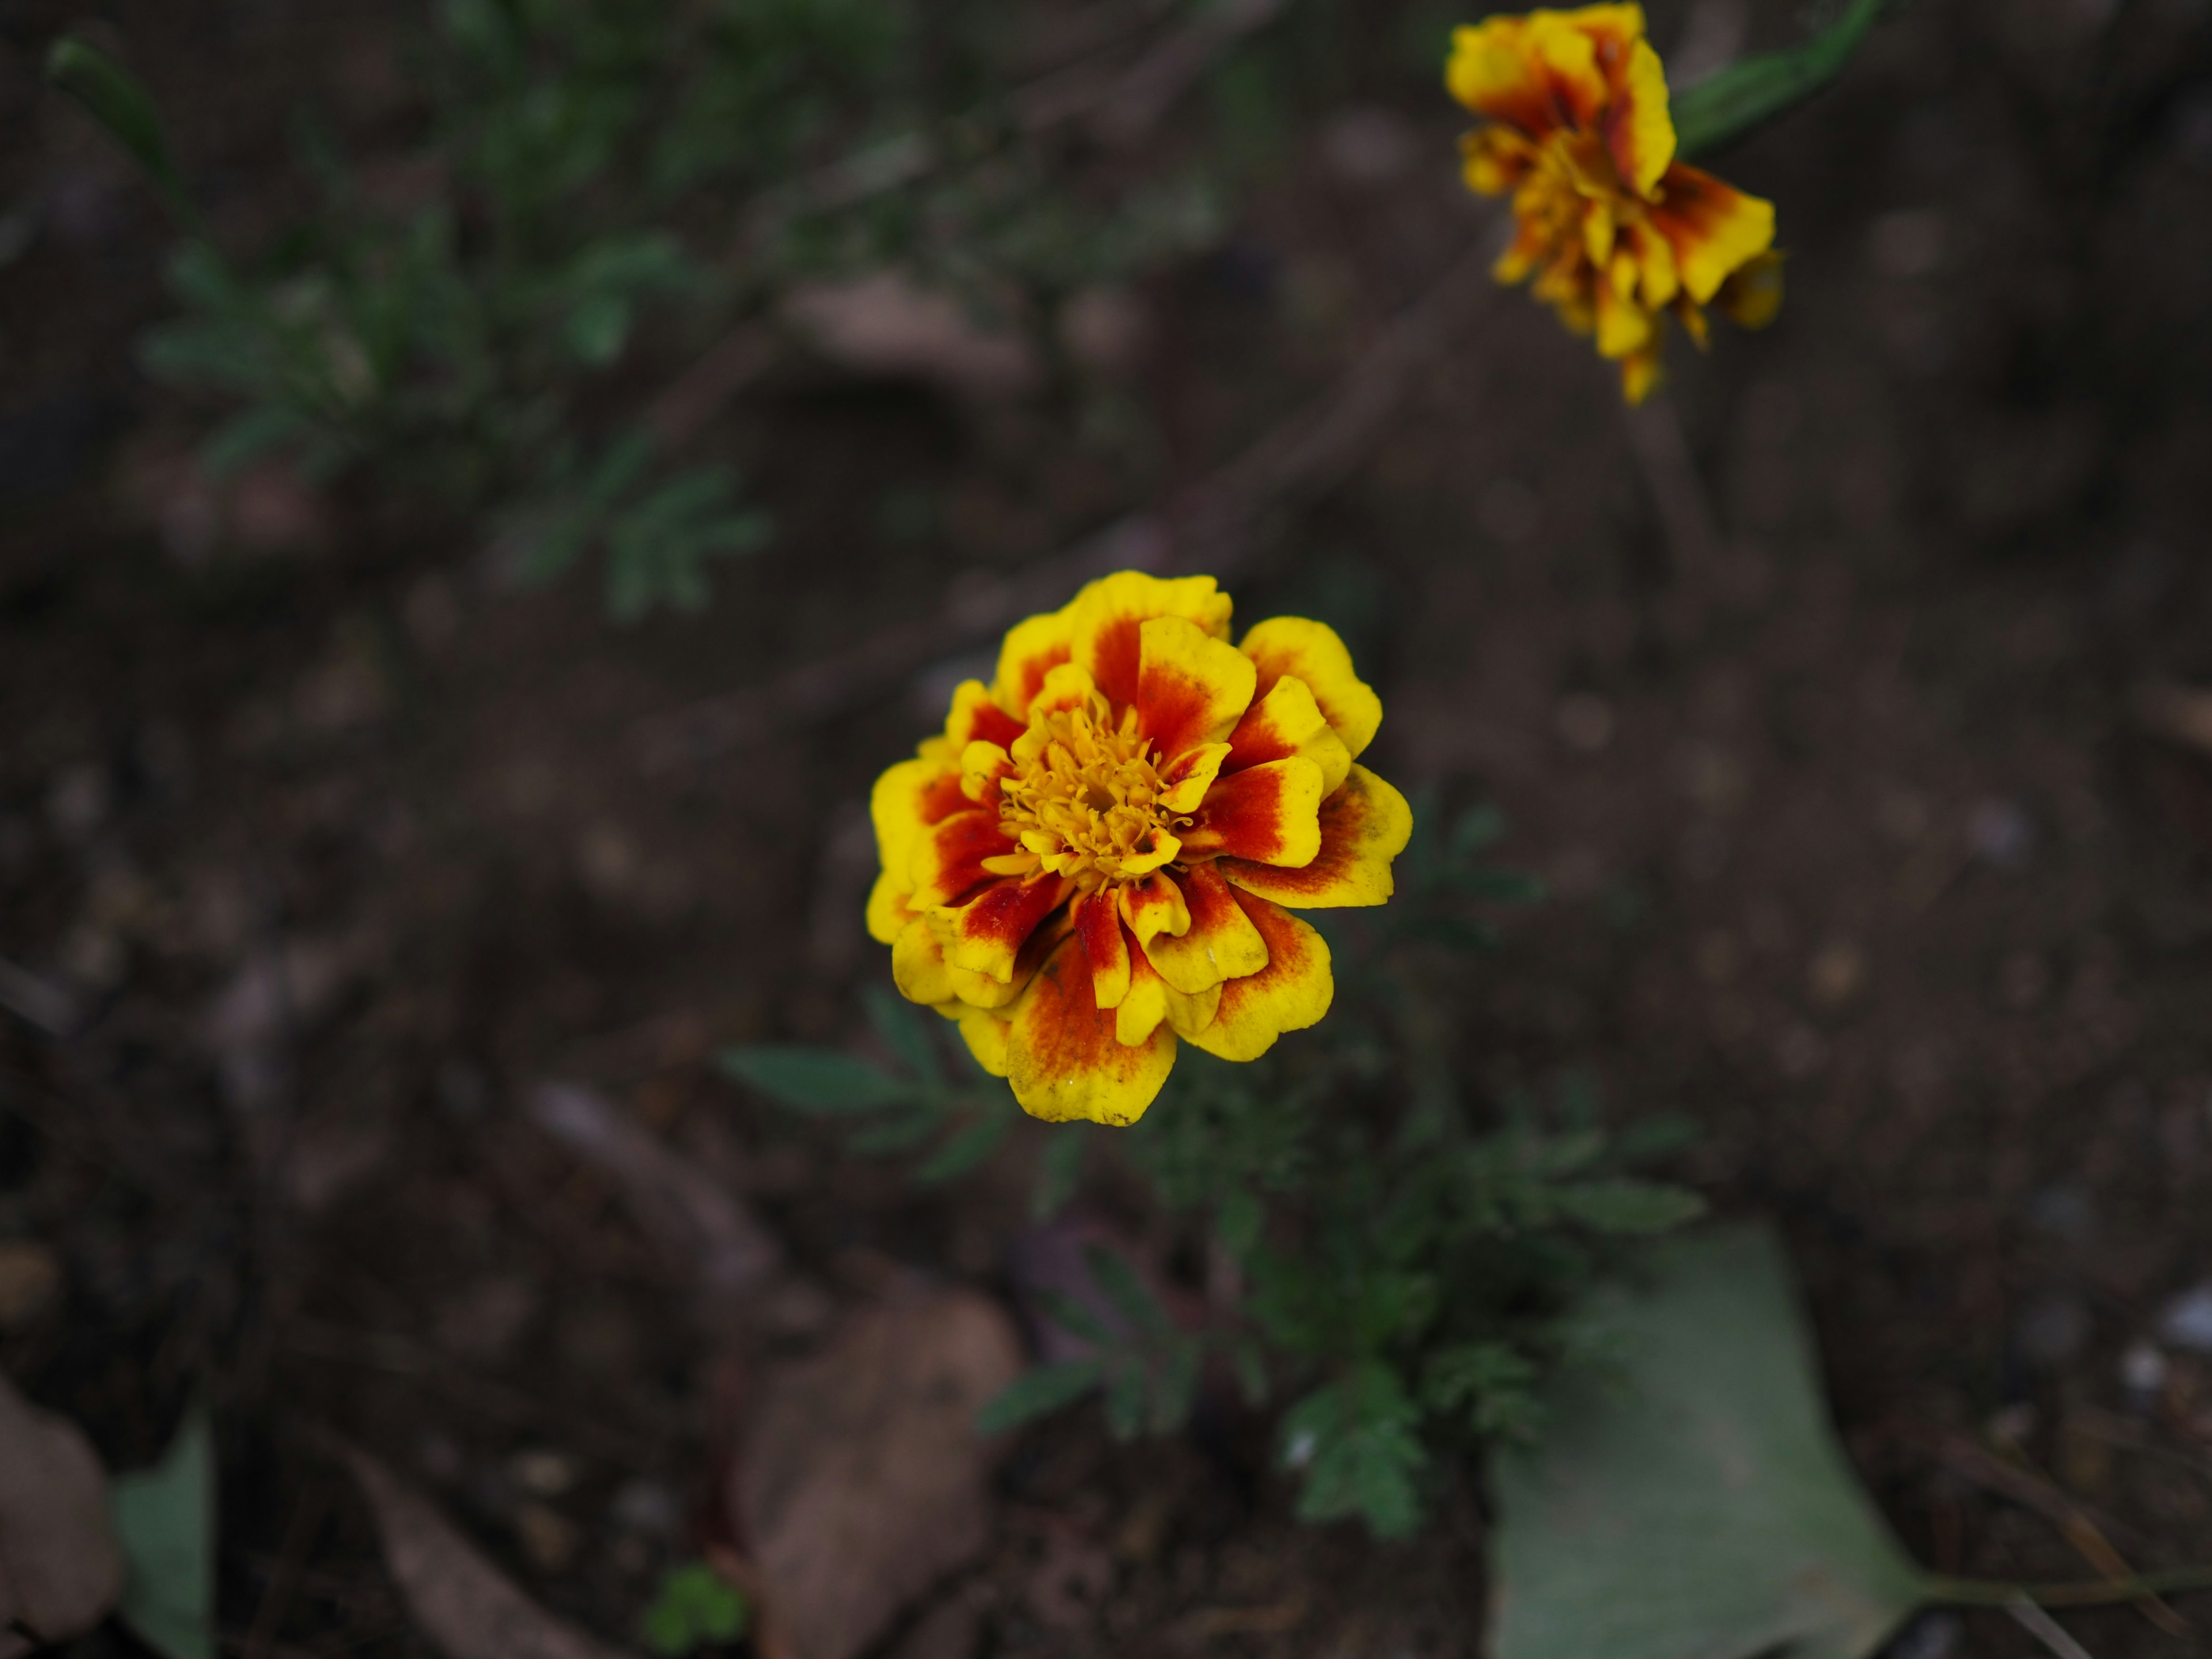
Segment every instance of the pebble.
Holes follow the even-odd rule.
[[[27,1328],[51,1305],[61,1289],[63,1274],[59,1260],[49,1247],[33,1240],[0,1241],[0,1331],[13,1333]]]
[[[1868,965],[1865,951],[1856,944],[1846,939],[1836,939],[1825,944],[1808,965],[1808,990],[1815,1003],[1828,1009],[1839,1008],[1855,999],[1866,981]]]
[[[610,1516],[615,1527],[628,1532],[655,1537],[668,1537],[675,1535],[682,1520],[679,1503],[674,1492],[663,1483],[638,1476],[626,1480],[617,1489],[610,1506]]]
[[[518,1486],[539,1498],[558,1497],[574,1488],[579,1472],[575,1460],[565,1453],[545,1448],[532,1448],[516,1453],[510,1461],[509,1470]]]
[[[2166,1346],[2200,1354],[2212,1354],[2212,1282],[2196,1286],[2170,1299],[2162,1308],[2158,1322],[2159,1335]]]
[[[1883,1650],[1883,1659],[1948,1659],[1959,1650],[1964,1631],[1963,1622],[1955,1613],[1933,1612],[1917,1618]]]
[[[2017,869],[2025,866],[2033,854],[2037,832],[2033,818],[2017,802],[1996,798],[1980,803],[1972,811],[1966,830],[1969,850],[1983,861],[2002,868]]]
[[[515,1514],[516,1531],[526,1555],[536,1565],[550,1573],[565,1570],[574,1559],[580,1540],[576,1524],[545,1504],[534,1503],[523,1504]]]
[[[2137,1340],[2124,1352],[2120,1361],[2120,1382],[2130,1406],[2138,1412],[2147,1411],[2155,1403],[2163,1390],[2169,1370],[2169,1363],[2163,1351],[2148,1340]]]
[[[61,839],[76,843],[89,837],[106,818],[112,804],[111,785],[106,769],[96,763],[84,762],[64,769],[51,782],[46,799],[46,817],[52,828]]]

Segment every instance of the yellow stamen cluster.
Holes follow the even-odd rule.
[[[1169,811],[1148,741],[1136,732],[1137,710],[1127,708],[1116,726],[1105,697],[1093,691],[1080,706],[1036,714],[1030,730],[1012,746],[1015,772],[1000,781],[1000,822],[1025,852],[986,861],[988,867],[1009,866],[1003,873],[1037,873],[1071,877],[1084,890],[1140,878],[1173,860],[1182,848],[1173,829],[1190,822]]]

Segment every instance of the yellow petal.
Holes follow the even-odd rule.
[[[1352,763],[1349,749],[1320,708],[1309,685],[1296,676],[1285,675],[1248,711],[1231,738],[1231,765],[1236,769],[1297,755],[1312,761],[1322,769],[1323,795],[1334,793],[1348,775]]]
[[[1252,660],[1222,638],[1207,633],[1184,617],[1164,617],[1145,620],[1139,626],[1139,665],[1135,698],[1139,731],[1153,744],[1156,757],[1170,763],[1193,750],[1226,740],[1254,697],[1257,671]]]
[[[866,912],[866,925],[870,936],[880,943],[891,944],[910,922],[917,919],[906,902],[913,892],[911,882],[903,869],[886,869],[879,873],[870,892]]]
[[[1187,994],[1176,989],[1140,957],[1135,959],[1131,992],[1116,1010],[1115,1037],[1124,1046],[1134,1047],[1149,1040],[1163,1022],[1178,1036],[1194,1036],[1212,1022],[1224,991],[1218,983],[1198,994]]]
[[[1228,855],[1271,865],[1299,867],[1311,861],[1322,847],[1318,814],[1323,794],[1322,769],[1310,759],[1295,757],[1252,767],[1221,778],[1209,793],[1182,839],[1185,859]]]
[[[1409,842],[1413,823],[1410,807],[1401,792],[1367,769],[1355,764],[1345,784],[1321,805],[1321,848],[1315,859],[1301,868],[1284,868],[1235,859],[1218,860],[1217,867],[1228,880],[1244,890],[1297,908],[1370,906],[1385,902],[1395,890],[1390,863]]]
[[[915,843],[926,827],[925,813],[933,789],[946,775],[949,769],[939,763],[919,758],[896,763],[879,775],[872,787],[870,806],[881,865],[885,870],[905,872]]]
[[[1118,892],[1121,915],[1141,948],[1160,934],[1180,935],[1187,932],[1193,923],[1182,889],[1164,872],[1154,872],[1140,882],[1124,884]]]
[[[1189,929],[1180,937],[1162,933],[1144,945],[1141,952],[1168,984],[1188,995],[1199,994],[1230,980],[1256,973],[1267,963],[1267,944],[1231,893],[1226,881],[1212,864],[1193,866],[1179,881],[1192,919]]]
[[[1137,1046],[1122,1044],[1116,1036],[1119,1011],[1100,1011],[1093,1000],[1089,965],[1080,947],[1071,940],[1052,953],[1014,1006],[1007,1025],[1006,1073],[1018,1103],[1031,1115],[1054,1122],[1081,1119],[1116,1126],[1133,1124],[1155,1099],[1173,1066],[1177,1039],[1171,1029],[1161,1025]]]
[[[1051,669],[1070,659],[1073,630],[1073,604],[1059,611],[1032,617],[1016,625],[1005,637],[991,696],[998,707],[1012,717],[1026,723],[1031,703]]]
[[[961,1035],[976,1061],[991,1076],[1005,1079],[1008,1074],[1008,1023],[997,1014],[963,1006],[957,1015]]]
[[[1181,617],[1212,637],[1227,637],[1232,603],[1209,575],[1165,580],[1137,571],[1126,571],[1093,580],[1071,602],[1072,660],[1086,667],[1116,710],[1137,701],[1141,658],[1141,632],[1144,623],[1159,617]]]
[[[1653,223],[1672,245],[1684,289],[1699,305],[1710,302],[1727,277],[1771,247],[1775,230],[1775,210],[1771,203],[1741,191],[1696,167],[1678,163],[1669,167],[1660,185],[1657,203],[1650,211]]]
[[[1783,253],[1771,249],[1750,259],[1730,276],[1715,295],[1713,304],[1740,325],[1751,330],[1768,325],[1778,313],[1784,296]]]
[[[1605,123],[1607,143],[1621,179],[1647,201],[1675,156],[1676,134],[1669,113],[1668,87],[1660,58],[1647,40],[1638,38],[1628,46],[1626,64],[1614,87]]]
[[[1379,696],[1355,674],[1350,652],[1335,631],[1322,622],[1285,616],[1261,622],[1245,634],[1239,648],[1254,661],[1257,672],[1254,697],[1266,698],[1279,679],[1288,674],[1305,682],[1321,709],[1355,759],[1371,743],[1381,724],[1382,712]]]
[[[1662,375],[1662,355],[1655,346],[1621,358],[1620,364],[1624,399],[1631,405],[1640,405],[1661,381]]]
[[[1213,783],[1233,750],[1231,742],[1204,744],[1190,750],[1160,771],[1160,806],[1170,813],[1186,814],[1194,811]]]
[[[1328,945],[1311,926],[1265,899],[1239,894],[1237,902],[1267,945],[1267,966],[1254,975],[1230,981],[1222,987],[1213,1019],[1203,1029],[1186,1035],[1197,1046],[1227,1060],[1248,1061],[1263,1055],[1282,1033],[1315,1025],[1327,1014],[1334,998]]]
[[[930,927],[951,966],[977,973],[1001,984],[1012,981],[1017,960],[1030,936],[1067,897],[1067,884],[1062,879],[1047,877],[1029,882],[1005,878],[990,884],[964,905],[933,907],[927,915]]]

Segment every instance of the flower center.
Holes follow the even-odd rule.
[[[1150,755],[1151,743],[1136,732],[1136,709],[1126,709],[1116,726],[1106,698],[1093,691],[1081,706],[1038,714],[1011,751],[1018,770],[1000,785],[1002,826],[1038,860],[1042,872],[1073,878],[1084,889],[1139,878],[1174,860],[1182,847],[1173,830],[1191,822],[1166,810],[1162,783]]]

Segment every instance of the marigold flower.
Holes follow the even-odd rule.
[[[1179,1038],[1233,1061],[1257,1059],[1282,1033],[1316,1024],[1334,997],[1328,951],[1319,933],[1285,908],[1379,905],[1392,893],[1391,861],[1409,840],[1413,816],[1401,793],[1356,762],[1379,727],[1382,708],[1332,629],[1306,618],[1275,617],[1230,643],[1231,601],[1209,576],[1166,580],[1127,571],[1090,583],[1061,611],[1023,621],[1006,636],[993,686],[970,680],[956,690],[945,732],[878,779],[871,804],[883,868],[866,908],[872,936],[892,946],[894,978],[902,995],[957,1022],[971,1051],[1033,1116],[1127,1125],[1140,1117],[1170,1075]]]
[[[1511,196],[1519,233],[1495,269],[1499,282],[1517,283],[1534,274],[1531,291],[1578,334],[1594,334],[1600,355],[1620,362],[1626,399],[1639,404],[1658,380],[1666,318],[1673,314],[1702,349],[1708,338],[1705,307],[1711,304],[1748,328],[1770,322],[1781,301],[1780,256],[1773,251],[1774,207],[1678,160],[1665,76],[1638,4],[1600,4],[1493,18],[1455,31],[1445,80],[1452,95],[1488,122],[1463,137],[1464,179],[1477,193]]]

